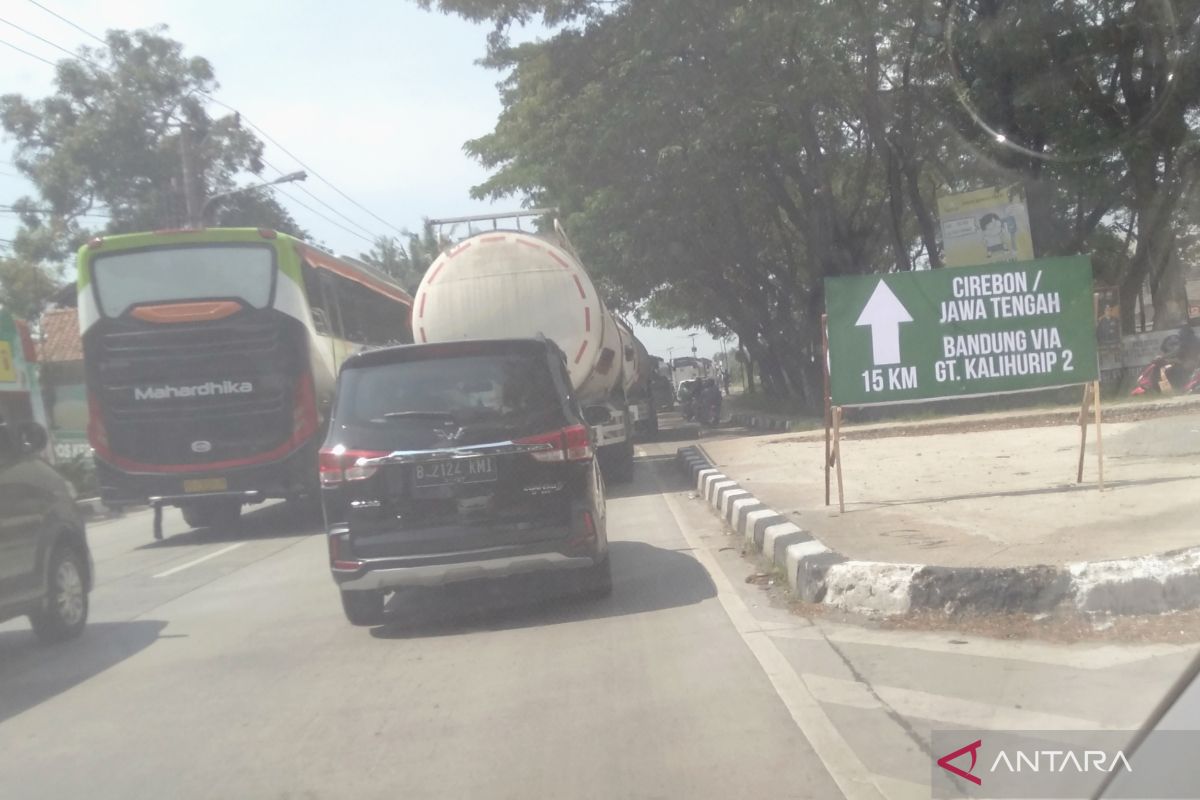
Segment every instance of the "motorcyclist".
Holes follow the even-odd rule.
[[[685,380],[680,382],[677,393],[677,399],[682,413],[685,418],[690,420],[695,414],[694,402],[697,394],[696,380]]]
[[[698,398],[700,411],[699,415],[702,421],[706,421],[710,424],[715,425],[720,421],[722,398],[720,387],[715,379],[707,378],[702,381]]]
[[[1149,393],[1171,393],[1178,389],[1187,392],[1193,392],[1200,388],[1200,382],[1196,379],[1200,370],[1200,342],[1191,326],[1183,326],[1176,335],[1169,337],[1163,344],[1163,353],[1157,357],[1143,370],[1132,393],[1134,395],[1141,395]]]

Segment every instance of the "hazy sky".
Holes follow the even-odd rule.
[[[311,168],[304,187],[345,217],[291,186],[279,198],[303,227],[337,253],[357,254],[368,247],[371,236],[419,229],[423,218],[467,215],[488,210],[490,205],[469,199],[469,188],[486,178],[485,170],[462,153],[462,142],[490,131],[501,108],[495,85],[502,75],[474,64],[484,52],[487,27],[420,9],[412,2],[292,0],[285,4],[223,0],[123,0],[104,4],[89,0],[37,0],[42,5],[97,36],[109,28],[138,28],[167,23],[170,35],[186,44],[186,53],[209,58],[221,87],[214,96],[238,110]],[[0,40],[53,62],[66,54],[14,28],[13,24],[69,50],[94,41],[28,0],[6,0],[0,9]],[[0,43],[0,91],[43,97],[52,90],[53,67]],[[12,166],[11,141],[0,142],[0,205],[32,191]],[[639,328],[639,335],[655,355],[685,354],[692,346],[685,332]],[[269,142],[265,159],[284,173],[303,167]],[[703,333],[695,340],[701,356],[720,351],[720,343]],[[0,238],[10,239],[16,223],[12,215],[0,211]],[[314,170],[371,213],[360,209],[310,173]],[[496,204],[502,210],[519,207],[520,197]],[[328,219],[300,206],[306,203]]]

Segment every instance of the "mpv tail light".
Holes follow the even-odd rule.
[[[354,450],[340,445],[329,448],[322,448],[319,452],[319,468],[320,482],[322,486],[336,486],[345,481],[365,480],[375,474],[379,467],[361,464],[364,460],[388,456],[388,451]]]
[[[549,448],[528,453],[536,460],[546,462],[579,461],[589,460],[593,453],[588,434],[588,429],[582,425],[574,425],[555,431],[522,438],[515,440],[515,444],[530,445],[546,444]]]

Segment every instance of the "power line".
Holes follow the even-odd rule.
[[[11,214],[35,213],[36,214],[51,215],[68,217],[86,217],[112,219],[112,215],[107,213],[85,212],[74,214],[64,214],[60,215],[56,212],[50,209],[38,208],[21,208],[10,205],[0,205],[0,213]]]
[[[236,114],[252,129],[258,133],[292,159],[309,173],[327,185],[343,198],[381,223],[403,235],[404,231],[393,225],[385,219],[379,216],[352,198],[290,151],[236,108],[219,100],[211,95],[201,91],[196,92],[202,96]]]
[[[52,67],[57,68],[57,64],[43,57],[26,50],[5,40],[0,39],[0,44],[3,44],[21,53],[44,63]]]
[[[334,220],[301,201],[278,186],[270,186],[272,190],[278,192],[293,202],[329,223],[354,236],[374,246],[375,241]]]
[[[8,25],[13,28],[66,54],[72,58],[80,60],[85,62],[92,66],[103,69],[100,65],[74,52],[51,41],[16,24],[4,18],[0,18],[0,22]]]
[[[80,32],[103,45],[107,46],[107,42],[100,37],[93,34],[89,31],[43,5],[35,0],[29,0],[30,3],[42,10],[74,28]]]
[[[334,213],[341,217],[372,237],[373,240],[379,238],[377,233],[344,214],[339,210],[328,203],[301,184],[296,183],[295,187],[303,192]],[[266,159],[260,157],[264,165],[281,176],[285,174],[284,171]]]
[[[365,232],[374,238],[379,238],[376,233],[346,215],[331,205],[302,185],[298,185],[295,187],[312,198],[322,205],[329,209],[343,219],[349,222],[356,227]]]
[[[387,227],[404,236],[404,232],[351,197],[289,150],[265,130],[257,125],[238,109],[203,91],[195,90],[197,94],[234,113],[252,129],[311,174],[353,205]],[[104,71],[109,70],[82,56],[22,28],[0,17],[0,22],[4,22],[28,35],[38,39],[69,55]],[[104,40],[65,17],[51,10],[35,0],[28,0],[34,5],[97,41],[108,46]],[[305,187],[300,186],[301,190],[342,218],[374,237],[374,232],[354,220],[314,194]],[[360,238],[365,237],[328,218],[288,194],[284,194],[298,204],[334,225]],[[52,63],[33,54],[26,53],[53,66]],[[264,159],[265,164],[278,172],[283,173]]]

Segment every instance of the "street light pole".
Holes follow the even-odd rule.
[[[214,202],[233,195],[281,184],[302,181],[307,178],[307,174],[304,170],[286,174],[272,180],[235,189],[217,194],[210,197],[205,201],[200,214],[200,225],[206,224],[208,212]]]

